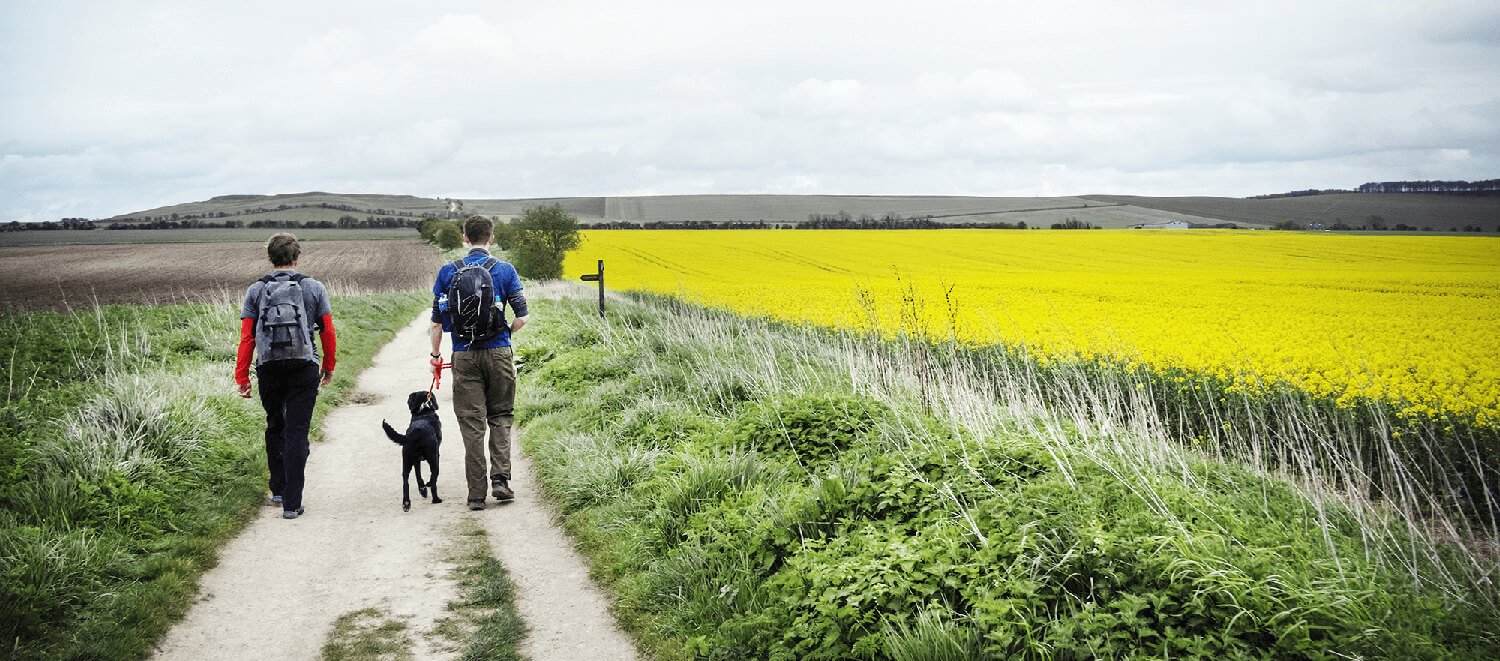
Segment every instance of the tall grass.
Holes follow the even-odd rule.
[[[936,658],[1128,656],[1132,654],[1315,657],[1339,654],[1426,657],[1500,650],[1494,502],[1441,493],[1409,453],[1350,440],[1390,421],[1271,392],[1269,401],[1202,402],[1204,384],[1002,352],[787,326],[705,310],[667,299],[635,297],[600,320],[586,302],[543,303],[519,348],[525,364],[518,409],[526,450],[535,455],[545,484],[561,496],[567,524],[614,588],[624,620],[651,646],[668,658]],[[1202,405],[1192,422],[1160,403],[1169,397]]]
[[[191,603],[199,574],[215,563],[215,548],[248,521],[265,494],[264,414],[257,401],[236,396],[232,376],[239,310],[238,293],[213,303],[164,306],[105,306],[68,314],[41,312],[0,314],[0,354],[10,358],[0,440],[0,641],[0,649],[13,658],[140,658]],[[427,304],[427,297],[419,292],[333,298],[341,349],[336,379],[320,393],[319,410],[333,406],[382,344]]]

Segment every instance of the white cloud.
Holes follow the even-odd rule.
[[[22,0],[0,10],[0,220],[107,215],[220,194],[335,190],[494,197],[717,192],[948,194],[1080,194],[1092,192],[1243,195],[1398,178],[1488,178],[1500,175],[1500,29],[1500,7],[1488,2],[1290,2],[1227,6],[1168,0],[1126,4],[1077,0],[1017,6],[1010,3],[763,2],[712,6],[683,0],[636,4],[574,0],[524,5],[459,0],[437,8],[397,1],[229,4],[184,2],[90,7]]]

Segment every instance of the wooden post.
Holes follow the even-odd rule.
[[[598,269],[596,274],[586,274],[581,276],[581,280],[587,282],[598,281],[598,292],[599,314],[602,319],[605,315],[604,269],[603,260],[598,260]]]

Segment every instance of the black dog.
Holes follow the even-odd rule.
[[[382,425],[388,438],[403,446],[403,510],[410,511],[409,479],[411,473],[415,468],[419,494],[425,498],[428,488],[432,488],[432,503],[441,503],[436,490],[436,482],[439,472],[439,448],[441,441],[440,422],[437,415],[438,406],[436,400],[428,391],[412,392],[408,398],[408,406],[413,417],[405,435],[397,432],[382,419]],[[424,460],[428,461],[431,471],[430,479],[424,484],[419,463]]]

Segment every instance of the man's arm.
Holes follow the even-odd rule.
[[[249,370],[255,346],[254,329],[255,320],[250,318],[242,318],[241,323],[240,339],[237,351],[234,376],[239,396],[249,398],[251,394],[251,386],[249,378]]]
[[[432,373],[436,375],[442,359],[440,353],[443,328],[441,323],[434,323],[429,330],[429,334],[431,342],[430,363]]]
[[[328,385],[331,381],[336,363],[336,337],[330,314],[323,314],[321,321],[321,327],[319,335],[323,351],[320,379],[320,385]]]
[[[518,331],[527,323],[529,316],[529,311],[519,278],[512,266],[510,270],[505,296],[506,301],[516,316],[509,325],[511,333]]]
[[[444,271],[449,267],[445,266],[440,269],[433,288],[433,300],[430,319],[432,323],[429,333],[431,343],[430,364],[432,374],[436,377],[441,363],[441,343],[443,331],[443,313],[440,309],[439,301],[443,293],[445,285],[444,278]]]

